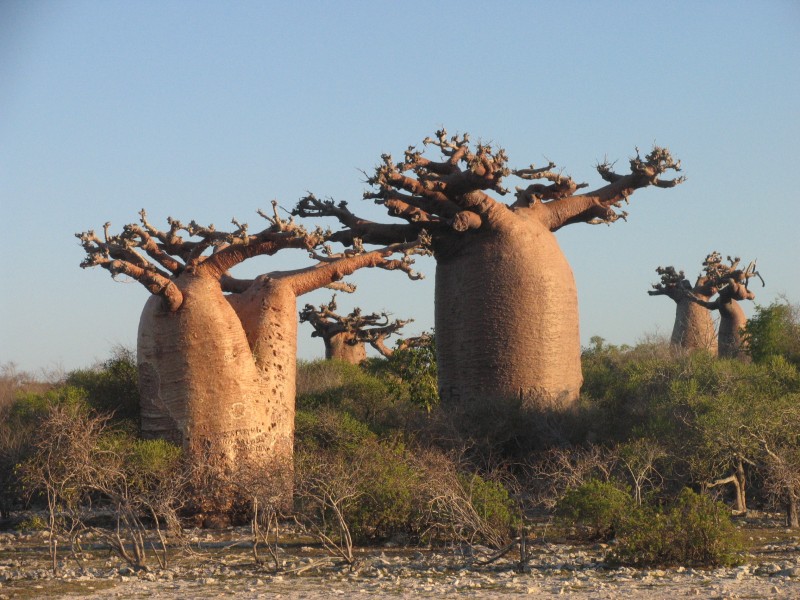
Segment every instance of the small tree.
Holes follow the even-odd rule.
[[[336,313],[337,305],[334,296],[328,304],[321,305],[317,308],[307,303],[300,313],[300,322],[308,322],[315,329],[311,337],[321,337],[325,345],[325,359],[337,359],[357,365],[366,360],[365,343],[368,343],[386,357],[392,353],[385,345],[385,339],[396,333],[412,320],[400,320],[390,321],[387,313],[379,313],[363,314],[360,308],[354,309],[350,314],[343,316]]]
[[[797,367],[800,367],[800,306],[792,303],[784,298],[765,307],[756,305],[755,314],[749,319],[745,328],[745,341],[747,345],[747,351],[755,362],[765,362],[769,357],[778,355],[783,356]]]
[[[661,277],[661,282],[651,285],[653,289],[648,292],[651,296],[664,295],[674,301],[676,305],[675,321],[671,337],[671,345],[690,351],[700,349],[709,351],[715,354],[717,350],[717,339],[713,321],[707,309],[692,301],[690,293],[699,299],[707,301],[716,291],[705,276],[699,276],[693,287],[685,276],[683,271],[677,271],[673,266],[659,267],[655,270]]]

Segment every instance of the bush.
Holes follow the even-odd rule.
[[[742,546],[738,533],[730,520],[729,511],[721,504],[706,496],[697,494],[686,487],[672,506],[665,510],[642,508],[632,511],[621,523],[619,534],[619,543],[609,557],[610,562],[640,566],[671,565],[712,566],[730,566],[740,563]]]
[[[111,357],[100,365],[91,369],[81,369],[70,372],[66,379],[66,385],[81,388],[86,391],[86,399],[90,406],[100,412],[112,414],[115,420],[127,419],[138,423],[139,411],[138,373],[134,351],[119,347],[114,350]]]
[[[304,410],[297,410],[295,418],[295,445],[298,450],[313,451],[341,451],[353,453],[367,441],[376,437],[366,424],[356,419],[349,414],[329,407],[325,407],[316,411]]]
[[[360,449],[355,458],[355,464],[359,464],[364,471],[357,486],[359,500],[354,504],[351,519],[353,532],[357,539],[364,541],[384,540],[398,535],[408,538],[418,535],[423,511],[422,500],[419,493],[419,485],[424,475],[414,467],[406,446],[399,441],[367,444]]]
[[[577,525],[587,531],[590,538],[595,539],[606,540],[614,538],[617,532],[629,513],[633,510],[634,503],[631,495],[613,483],[591,479],[585,483],[568,491],[558,502],[556,506],[556,514],[562,522],[572,525]]]
[[[782,356],[797,367],[800,367],[800,306],[784,300],[779,302],[774,302],[767,307],[756,306],[755,314],[749,319],[745,328],[745,339],[747,343],[747,351],[755,362],[763,362],[771,356]]]
[[[377,359],[370,361],[367,367],[370,371],[387,381],[392,392],[397,399],[406,399],[413,405],[429,412],[439,404],[436,357],[435,352],[435,339],[432,334],[424,338],[428,341],[417,346],[397,350],[387,359]]]
[[[486,479],[475,472],[469,475],[461,475],[459,479],[479,518],[486,523],[489,528],[499,531],[513,532],[518,528],[521,519],[517,507],[508,490],[501,482]]]
[[[304,378],[314,374],[319,376],[322,383],[314,386],[304,382],[302,388],[306,390],[302,395],[298,391],[297,402],[298,409],[316,410],[326,407],[349,413],[356,419],[369,425],[372,430],[379,433],[396,428],[403,424],[403,418],[399,415],[403,412],[402,400],[397,397],[387,382],[376,375],[364,371],[361,367],[340,361],[327,360],[307,364],[302,368],[306,371]]]

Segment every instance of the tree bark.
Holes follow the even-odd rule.
[[[264,409],[274,436],[274,452],[277,457],[292,457],[293,449],[296,384],[297,335],[296,296],[291,286],[284,281],[263,276],[258,278],[245,293],[226,296],[241,322],[252,352],[252,360],[262,380],[267,396]]]
[[[571,269],[551,232],[527,208],[508,212],[494,227],[462,236],[452,236],[434,246],[437,262],[435,296],[435,321],[440,394],[443,403],[467,405],[517,399],[526,408],[563,409],[570,406],[578,396],[582,382],[576,287]]]
[[[800,516],[798,513],[798,509],[796,501],[790,496],[786,503],[786,523],[787,527],[792,528],[796,528],[800,527]]]
[[[349,343],[353,338],[344,332],[328,337],[324,337],[325,349],[325,355],[326,359],[332,359],[341,360],[356,365],[360,364],[367,359],[365,344],[363,342]]]
[[[181,444],[192,456],[217,459],[229,464],[243,460],[271,460],[279,433],[269,417],[268,391],[252,357],[245,333],[237,316],[224,296],[217,280],[187,273],[180,276],[175,283],[183,294],[183,302],[177,311],[168,311],[160,297],[154,296],[147,301],[140,321],[137,358],[140,375],[142,435],[147,438],[164,438]]]
[[[671,338],[671,344],[687,350],[695,350],[700,349],[705,350],[713,354],[717,354],[717,335],[710,311],[694,302],[689,298],[685,296],[676,301],[676,316]],[[697,294],[699,298],[707,301],[708,297]]]
[[[743,330],[747,323],[747,319],[743,310],[736,300],[731,299],[720,304],[719,308],[720,316],[720,320],[718,340],[718,348],[719,356],[723,358],[740,358],[743,354],[745,343],[743,337]]]

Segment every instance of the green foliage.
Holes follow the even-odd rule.
[[[8,418],[10,422],[21,426],[30,425],[34,426],[45,417],[51,407],[57,406],[70,407],[83,410],[89,410],[86,391],[78,386],[64,385],[42,393],[31,392],[19,394],[11,407]]]
[[[295,444],[297,448],[309,451],[333,451],[354,452],[367,441],[375,439],[375,435],[366,424],[358,420],[348,413],[329,407],[323,407],[314,411],[298,409],[295,418]]]
[[[48,523],[41,515],[32,514],[21,521],[13,528],[19,531],[25,531],[29,530],[40,531],[48,530]]]
[[[418,534],[423,508],[418,491],[423,474],[414,465],[407,449],[404,444],[394,441],[374,442],[361,447],[355,460],[363,466],[363,474],[358,483],[358,500],[353,507],[350,517],[354,534],[357,539],[372,541],[386,539],[398,534],[413,536]]]
[[[800,307],[785,300],[774,302],[767,307],[756,305],[755,314],[749,319],[745,329],[745,339],[748,345],[748,352],[755,362],[763,362],[773,356],[782,356],[796,367],[800,367]]]
[[[399,426],[402,420],[400,416],[403,406],[398,400],[390,386],[385,380],[355,365],[340,361],[327,360],[308,364],[304,369],[323,375],[328,384],[297,396],[297,408],[308,410],[314,410],[326,407],[348,413],[358,420],[368,424],[375,432],[382,432]]]
[[[518,508],[514,500],[510,495],[508,490],[501,482],[487,479],[476,473],[460,474],[459,479],[466,492],[477,515],[490,528],[497,531],[513,532],[519,526],[521,519]]]
[[[66,379],[66,385],[85,389],[87,402],[96,410],[103,413],[113,414],[115,419],[126,419],[138,421],[139,411],[138,374],[135,355],[132,351],[122,348],[116,348],[112,356],[96,368],[76,370],[69,373]]]
[[[725,506],[706,496],[697,494],[686,487],[680,494],[674,504],[665,510],[647,507],[633,510],[620,523],[619,542],[609,558],[612,562],[641,566],[670,565],[714,566],[733,566],[741,561],[742,544],[738,532],[730,521],[729,512]]]
[[[371,361],[369,369],[385,378],[396,398],[407,398],[414,406],[425,409],[428,413],[435,407],[439,405],[438,380],[438,373],[436,360],[435,337],[431,335],[428,342],[420,346],[397,350],[387,359]]]
[[[609,539],[613,538],[628,514],[633,508],[633,500],[629,493],[622,489],[616,484],[595,479],[590,480],[576,488],[569,490],[559,501],[556,506],[556,514],[563,522],[584,528],[592,539]]]

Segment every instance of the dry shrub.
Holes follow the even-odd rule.
[[[180,449],[161,441],[136,440],[108,427],[109,417],[90,413],[84,404],[68,403],[50,405],[39,424],[33,455],[21,465],[22,477],[30,492],[45,499],[48,512],[49,546],[54,572],[58,565],[57,559],[59,542],[69,542],[72,557],[80,564],[82,534],[90,531],[107,543],[124,560],[135,568],[146,568],[149,546],[162,568],[167,564],[167,533],[180,534],[178,512],[184,499],[185,488]],[[105,507],[111,510],[116,522],[116,528],[112,530],[88,526],[88,519],[96,507]]]

